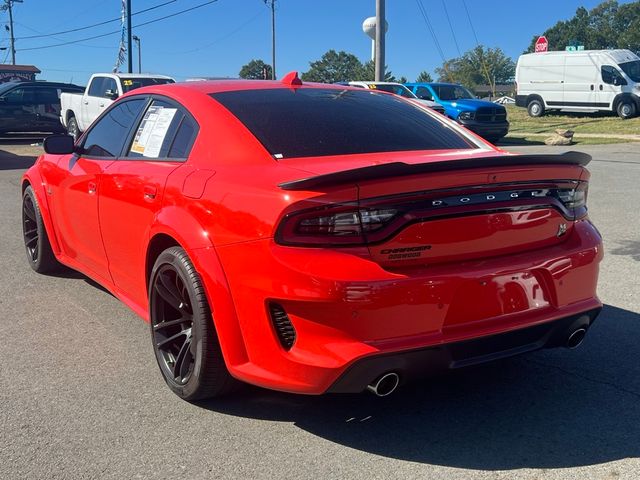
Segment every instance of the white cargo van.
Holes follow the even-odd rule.
[[[547,110],[600,111],[614,111],[622,118],[634,117],[640,110],[640,57],[628,50],[586,50],[584,51],[559,51],[525,54],[520,56],[516,68],[516,80],[517,86],[516,105],[527,108],[530,116],[539,117]]]

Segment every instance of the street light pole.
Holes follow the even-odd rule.
[[[385,0],[376,0],[376,21],[375,48],[376,46],[375,55],[375,81],[384,81],[385,77]]]
[[[265,4],[271,9],[271,17],[272,39],[272,76],[271,74],[272,80],[276,80],[276,55],[275,50],[276,46],[275,31],[275,0],[264,0]]]
[[[131,8],[131,0],[127,0],[126,4],[127,24],[127,39],[128,61],[128,73],[133,73],[132,60],[132,31]]]
[[[138,73],[141,73],[141,40],[139,36],[133,34],[132,38],[136,43],[137,41],[138,51]]]

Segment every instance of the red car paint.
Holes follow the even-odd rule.
[[[602,307],[596,295],[598,265],[602,257],[601,237],[585,215],[570,221],[554,206],[531,205],[519,197],[503,203],[507,210],[469,211],[465,204],[447,208],[445,216],[418,212],[396,218],[377,242],[338,246],[287,243],[287,219],[312,209],[355,204],[395,204],[408,193],[429,200],[514,190],[514,186],[551,187],[565,181],[588,182],[589,172],[578,164],[535,164],[482,166],[342,182],[316,189],[286,189],[282,184],[343,171],[398,162],[413,166],[449,161],[511,156],[471,135],[467,137],[475,149],[393,152],[298,158],[276,160],[230,111],[208,95],[217,92],[266,89],[321,88],[345,91],[343,86],[299,85],[287,76],[288,82],[201,82],[142,88],[122,98],[162,95],[182,105],[199,124],[199,132],[186,162],[123,159],[99,160],[73,155],[43,155],[24,175],[23,186],[33,186],[57,260],[95,279],[146,320],[149,316],[147,284],[155,243],[170,238],[185,249],[203,280],[228,371],[240,380],[278,390],[314,394],[326,392],[352,365],[364,358],[480,338],[541,324]],[[286,311],[296,331],[296,342],[288,351],[280,344],[267,308],[274,301]],[[453,130],[462,132],[461,127],[442,118]]]

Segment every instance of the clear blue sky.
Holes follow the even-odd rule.
[[[179,80],[194,76],[237,76],[242,65],[255,58],[271,61],[270,12],[262,0],[223,0],[169,19],[136,28],[136,25],[201,4],[207,0],[177,0],[167,5],[133,17],[133,33],[141,37],[143,71],[170,75]],[[120,17],[121,0],[26,0],[15,5],[14,14],[17,58],[17,64],[34,64],[42,70],[41,79],[85,84],[91,72],[111,71],[117,55],[119,34],[83,41],[79,40],[120,29],[117,22],[81,31],[49,37],[26,39],[21,37],[59,32]],[[277,46],[276,70],[279,77],[292,70],[304,71],[328,49],[351,51],[363,61],[370,59],[371,43],[360,28],[364,19],[375,14],[375,0],[278,0],[276,16]],[[532,36],[539,34],[559,20],[571,18],[578,7],[594,8],[601,0],[510,0],[465,0],[479,41],[489,47],[499,47],[514,59],[528,46]],[[431,72],[443,62],[414,0],[386,0],[388,28],[386,57],[388,66],[396,76],[405,76],[412,82],[422,69]],[[455,42],[441,0],[422,0],[445,57],[458,56],[456,40],[462,52],[475,47],[475,39],[461,0],[445,0],[455,35]],[[133,13],[163,3],[169,0],[132,0]],[[2,31],[0,47],[8,47],[8,32]],[[75,43],[54,48],[26,50],[65,42]],[[0,51],[0,60],[11,61],[7,51]],[[8,13],[1,12],[1,20],[8,23]],[[134,69],[137,65],[137,52],[134,46]]]

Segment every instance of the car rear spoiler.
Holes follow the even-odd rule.
[[[508,155],[503,155],[460,159],[416,164],[409,164],[401,162],[395,162],[364,167],[290,181],[279,184],[280,189],[292,191],[301,190],[310,190],[316,188],[390,177],[406,176],[416,174],[458,170],[474,168],[537,165],[571,165],[586,166],[591,160],[591,156],[581,152],[570,151],[562,154]]]

